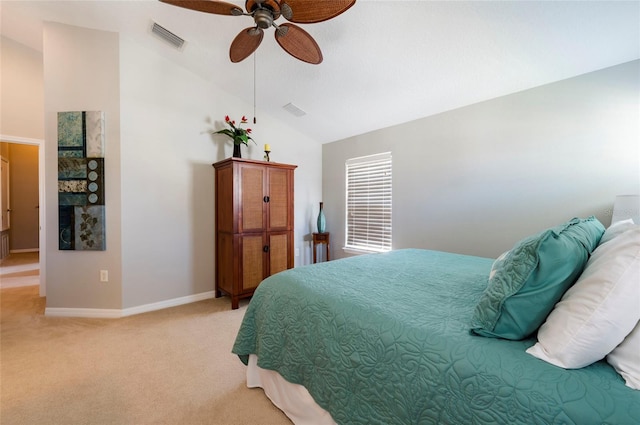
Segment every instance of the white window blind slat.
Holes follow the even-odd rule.
[[[346,248],[367,251],[391,251],[392,207],[392,161],[391,152],[347,160],[346,165],[347,188],[346,229]]]

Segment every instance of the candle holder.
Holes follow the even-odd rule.
[[[269,155],[271,151],[269,150],[264,150],[265,154],[264,159],[268,162],[270,161],[270,157]]]

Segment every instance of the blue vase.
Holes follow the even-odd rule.
[[[326,227],[326,221],[325,216],[323,210],[323,202],[320,202],[320,209],[319,214],[317,220],[317,225],[318,233],[325,233]]]

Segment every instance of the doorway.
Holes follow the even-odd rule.
[[[22,245],[16,247],[9,239],[14,257],[20,257],[20,261],[27,259],[32,263],[38,262],[29,266],[31,270],[29,274],[33,276],[33,268],[37,266],[37,275],[31,278],[31,284],[39,284],[40,296],[44,297],[46,293],[46,282],[44,270],[45,258],[45,235],[44,174],[44,140],[30,139],[4,135],[0,135],[0,142],[5,142],[16,151],[22,154],[29,154],[37,157],[37,176],[28,175],[11,185],[14,191],[23,189],[20,184],[38,185],[36,189],[32,186],[31,190],[37,190],[37,200],[31,199],[24,205],[19,205],[19,200],[12,200],[9,193],[9,202],[21,210],[17,212],[15,207],[10,207],[15,216],[7,215],[10,227],[18,219],[17,226],[13,226],[11,238],[22,237],[22,240],[15,240]],[[36,153],[31,149],[26,149],[28,144],[36,147]],[[18,220],[30,219],[26,224]],[[15,235],[16,227],[21,234]],[[14,167],[12,174],[17,171]],[[20,165],[17,160],[15,165]],[[9,161],[9,167],[13,166]]]

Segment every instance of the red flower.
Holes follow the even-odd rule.
[[[246,116],[242,116],[242,121],[241,119],[240,125],[236,127],[236,120],[231,120],[228,115],[224,117],[226,124],[231,128],[227,128],[216,131],[210,132],[213,134],[223,134],[231,138],[234,144],[243,144],[248,145],[249,140],[254,141],[249,134],[253,131],[250,128],[244,129],[240,126],[242,124],[246,124],[247,122]]]

